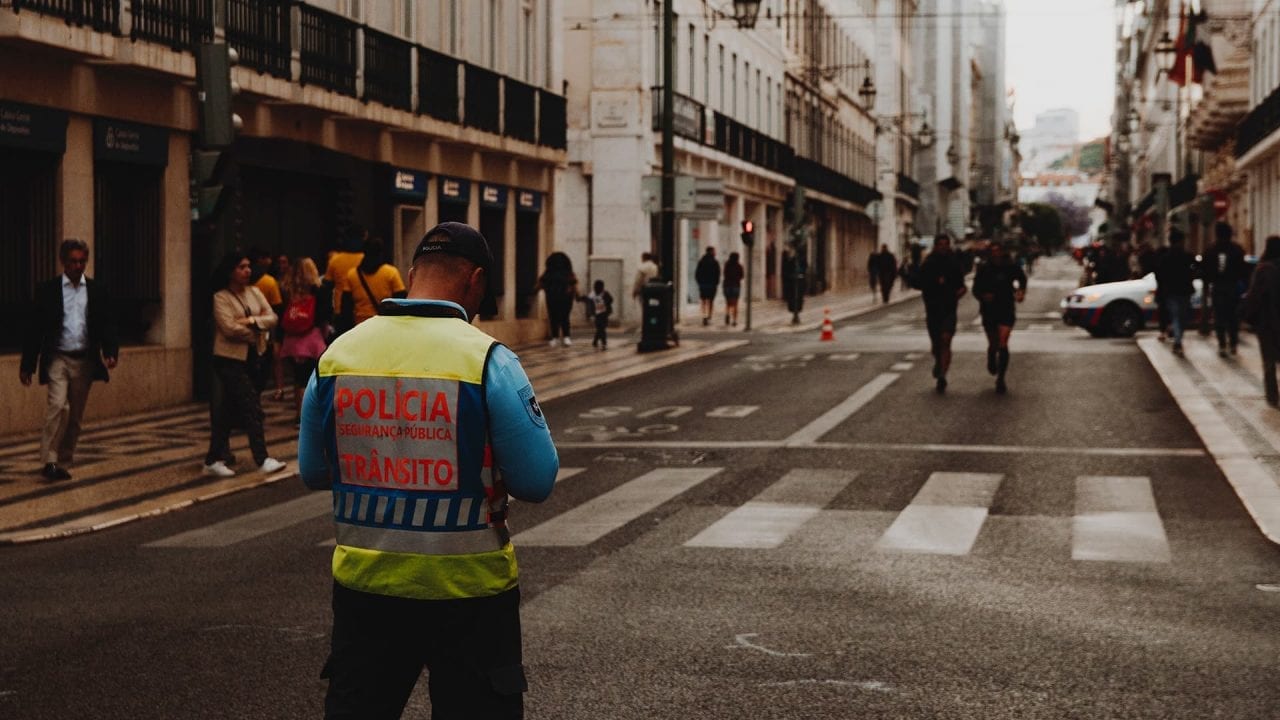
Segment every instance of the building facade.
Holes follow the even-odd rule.
[[[1248,112],[1238,126],[1234,144],[1235,165],[1247,178],[1247,221],[1254,252],[1261,254],[1266,237],[1280,234],[1280,0],[1253,0],[1250,16],[1250,46],[1251,52]]]
[[[114,297],[124,347],[111,383],[95,390],[88,416],[115,415],[185,402],[202,395],[203,364],[212,341],[209,267],[233,245],[315,258],[321,267],[343,236],[357,224],[386,239],[390,260],[404,271],[416,240],[437,220],[464,220],[482,228],[498,257],[496,302],[484,310],[481,326],[510,343],[542,336],[534,286],[541,258],[556,245],[556,175],[566,156],[560,3],[439,0],[204,1],[152,0],[14,0],[0,13],[0,235],[4,235],[0,310],[10,327],[21,327],[33,285],[58,273],[57,246],[64,237],[80,237],[92,247],[90,274]],[[233,104],[244,125],[217,171],[228,191],[214,222],[193,222],[190,163],[200,110],[194,87],[198,47],[224,41],[240,54],[231,76],[241,89]],[[44,404],[43,393],[5,382],[0,433],[38,428]],[[16,376],[17,334],[0,349],[0,371]]]

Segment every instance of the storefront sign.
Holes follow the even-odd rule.
[[[94,155],[97,160],[159,166],[167,165],[169,132],[163,128],[104,118],[96,118],[94,124]]]
[[[517,211],[539,213],[542,208],[542,194],[534,191],[520,190],[516,190]]]
[[[426,199],[428,175],[417,171],[394,168],[392,174],[392,193],[396,198],[421,202]]]
[[[484,207],[497,208],[505,208],[507,204],[507,189],[503,187],[485,184],[481,186],[481,204]]]
[[[4,146],[62,154],[65,150],[66,129],[68,122],[68,114],[61,111],[16,103],[0,101],[0,146]]]
[[[466,180],[446,177],[440,177],[439,182],[439,198],[442,203],[464,204],[469,204],[469,198],[470,182]]]

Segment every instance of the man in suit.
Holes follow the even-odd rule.
[[[107,301],[100,286],[83,275],[90,255],[87,245],[82,240],[66,239],[60,246],[60,257],[64,270],[61,275],[37,286],[34,307],[24,339],[19,377],[23,385],[30,386],[38,365],[39,383],[48,386],[47,405],[40,446],[41,476],[50,481],[70,479],[71,475],[63,466],[72,461],[91,384],[95,380],[108,381],[108,369],[115,369],[118,357],[118,344]]]

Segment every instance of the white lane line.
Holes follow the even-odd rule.
[[[918,493],[876,543],[876,549],[884,551],[955,555],[965,555],[970,551],[986,519],[996,491],[1004,476],[998,474],[934,472]]]
[[[554,482],[558,484],[563,481],[585,472],[586,468],[576,467],[560,467]]]
[[[903,334],[913,330],[914,326],[910,324],[895,324],[887,327],[881,331],[887,334]]]
[[[856,477],[857,473],[840,470],[808,469],[793,469],[745,504],[735,509],[684,544],[689,547],[704,547],[769,549],[778,547],[793,533],[819,512],[822,508]]]
[[[855,392],[839,404],[794,433],[783,442],[784,446],[789,447],[801,446],[813,443],[839,425],[867,404],[899,377],[897,373],[882,373]]]
[[[736,441],[688,440],[684,441],[652,441],[556,442],[559,449],[610,449],[633,448],[664,449],[774,449],[786,447],[801,447],[806,449],[950,453],[1005,454],[1059,454],[1077,456],[1124,457],[1173,457],[1192,458],[1205,457],[1207,453],[1200,448],[1145,448],[1123,447],[1113,448],[1054,446],[1021,446],[950,444],[928,443],[921,444],[899,443],[859,443],[815,442],[792,446],[789,440]]]
[[[1231,430],[1208,398],[1200,390],[1164,347],[1153,338],[1144,338],[1138,344],[1204,442],[1209,451],[1264,535],[1274,543],[1280,543],[1280,483],[1252,454],[1247,447]]]
[[[515,536],[516,546],[581,546],[589,544],[720,472],[721,468],[706,467],[702,468],[662,468],[653,470],[618,487]]]
[[[895,372],[905,372],[911,370],[914,364],[910,362],[899,362],[894,364],[890,367],[890,371]]]
[[[333,496],[330,491],[317,491],[295,499],[232,518],[224,521],[171,536],[143,545],[143,547],[179,547],[194,548],[225,547],[292,526],[319,516],[332,514]]]
[[[1076,479],[1076,510],[1073,525],[1072,559],[1078,560],[1124,562],[1151,562],[1166,563],[1170,561],[1170,553],[1162,522],[1157,511],[1149,477],[1136,477],[1083,476]]]
[[[1051,332],[1055,326],[1047,323],[1031,323],[1028,327],[1028,331],[1035,332]]]

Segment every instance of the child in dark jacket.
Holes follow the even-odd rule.
[[[593,285],[593,292],[586,297],[588,311],[594,319],[595,327],[595,335],[592,342],[593,347],[598,347],[602,350],[607,349],[607,342],[606,331],[613,304],[613,296],[605,289],[603,280],[596,280]]]

